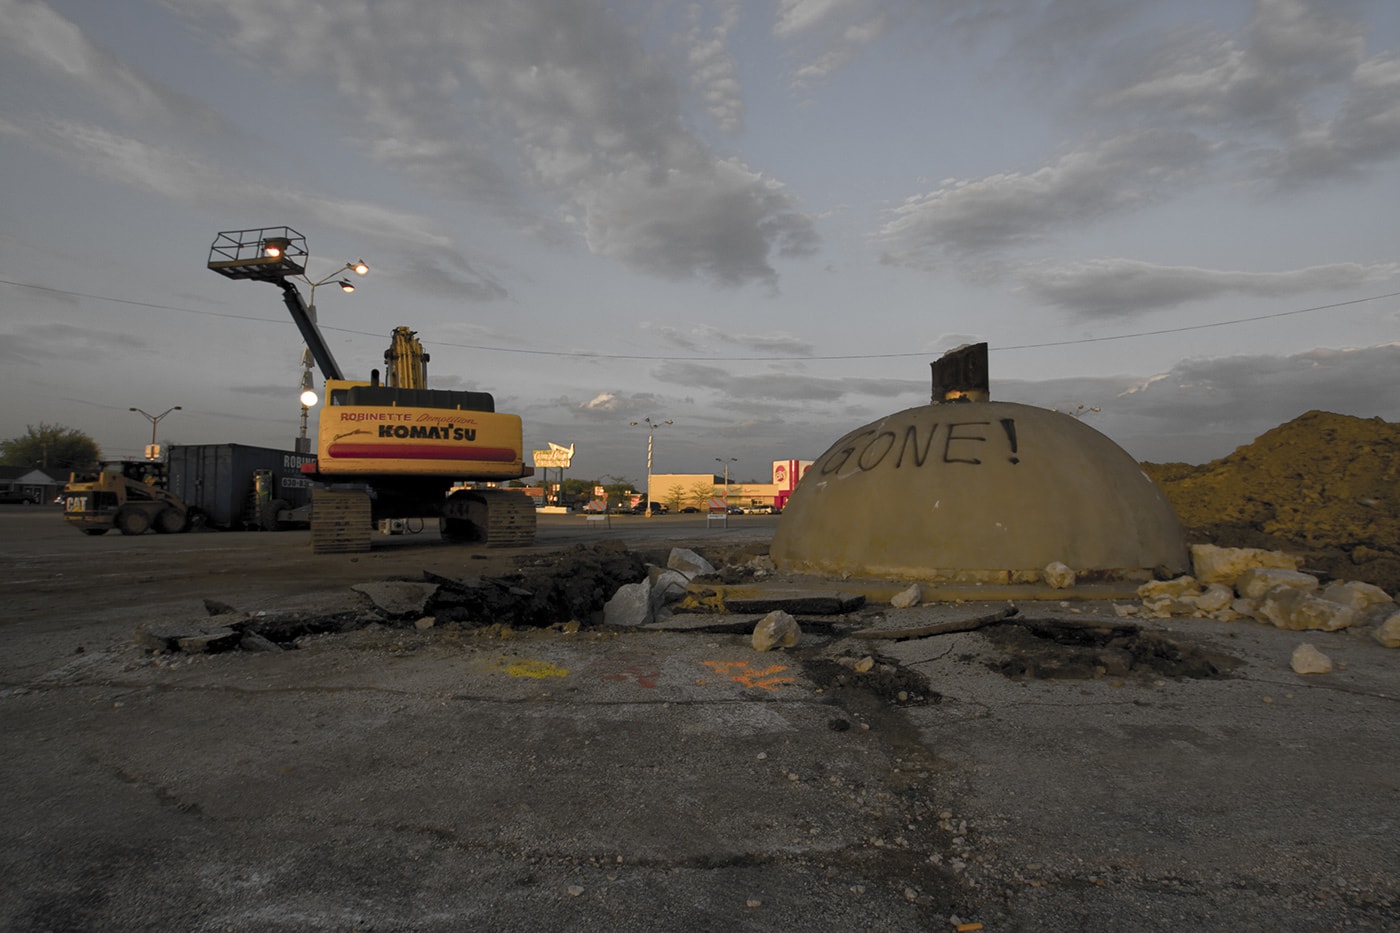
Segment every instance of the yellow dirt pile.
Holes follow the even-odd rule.
[[[1198,466],[1181,463],[1143,464],[1145,471],[1160,485],[1186,529],[1188,541],[1231,547],[1265,547],[1303,555],[1304,568],[1340,580],[1362,580],[1382,587],[1394,595],[1400,586],[1400,426],[1377,418],[1367,419],[1319,411],[1311,411],[1264,434],[1226,457]]]

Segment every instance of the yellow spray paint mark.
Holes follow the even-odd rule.
[[[704,664],[718,674],[729,676],[730,680],[749,688],[758,688],[771,691],[784,684],[791,684],[795,682],[795,678],[774,676],[788,669],[784,665],[773,665],[760,670],[751,669],[746,661],[708,661]]]
[[[523,660],[505,664],[505,672],[512,677],[536,679],[544,679],[554,677],[563,678],[569,674],[569,670],[549,662],[531,660]]]

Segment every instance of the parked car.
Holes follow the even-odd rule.
[[[639,504],[632,510],[634,514],[645,514],[647,505],[650,504],[650,510],[653,515],[667,513],[669,510],[665,503],[653,502],[651,503],[643,503]]]
[[[0,490],[0,504],[37,504],[38,500],[38,496],[22,490],[10,489]]]
[[[740,515],[744,514],[744,510],[741,507],[730,505],[727,510],[728,514],[733,515]]]
[[[758,504],[752,506],[749,510],[750,513],[755,514],[772,514],[774,511],[772,504]]]
[[[692,506],[688,506],[681,509],[681,513],[688,514],[692,514],[699,513],[700,509],[696,507]]]

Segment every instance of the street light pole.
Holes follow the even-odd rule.
[[[737,462],[737,458],[720,458],[716,457],[716,462],[721,462],[724,466],[724,486],[723,501],[727,513],[728,507],[729,463]]]
[[[158,415],[152,415],[137,407],[130,407],[129,411],[140,413],[152,423],[152,434],[150,446],[147,450],[147,459],[154,460],[158,458],[157,431],[159,421],[174,411],[183,409],[179,405],[171,407]]]
[[[312,368],[314,362],[309,346],[302,355],[303,372],[300,384],[300,431],[295,443],[295,450],[299,453],[309,453],[308,425],[309,409],[316,404],[318,400],[314,390],[314,380]],[[361,259],[353,263],[348,262],[343,266],[318,281],[311,282],[302,276],[309,286],[307,312],[312,323],[316,322],[315,292],[318,287],[329,282],[339,276],[338,284],[345,293],[352,293],[355,289],[354,284],[341,274],[347,270],[362,276],[368,274],[369,268]]]
[[[655,422],[649,417],[645,417],[642,422],[631,421],[629,426],[637,426],[643,423],[648,427],[647,458],[647,500],[644,513],[647,518],[652,517],[652,489],[653,437],[655,429],[663,425],[671,425],[674,421],[668,420]]]

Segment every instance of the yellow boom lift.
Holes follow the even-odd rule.
[[[302,468],[315,482],[311,523],[313,551],[368,551],[371,530],[379,520],[438,516],[443,535],[497,547],[526,546],[534,541],[536,518],[532,500],[518,491],[482,486],[532,475],[534,469],[523,462],[523,434],[520,416],[496,412],[491,393],[427,388],[427,355],[411,328],[395,327],[385,356],[386,376],[382,383],[376,369],[368,382],[345,379],[293,279],[305,277],[306,245],[304,237],[287,226],[219,232],[209,254],[208,268],[227,277],[272,283],[283,291],[283,300],[325,379],[325,404],[318,417],[316,462]]]

